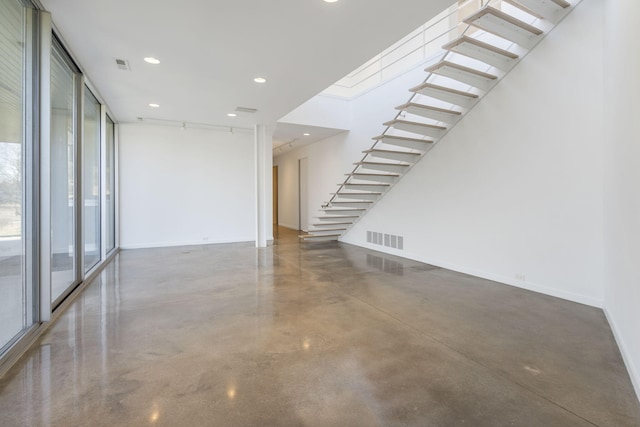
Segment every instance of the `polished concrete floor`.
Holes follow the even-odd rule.
[[[123,251],[79,297],[17,365],[0,382],[0,426],[370,426],[640,426],[640,408],[602,311],[419,263],[337,243],[299,245],[293,233],[282,229],[275,245],[258,251],[249,243]]]

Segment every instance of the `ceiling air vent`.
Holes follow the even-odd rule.
[[[120,59],[116,58],[115,61],[117,66],[120,70],[129,71],[130,71],[130,67],[128,61],[124,59]]]
[[[242,107],[236,107],[235,111],[245,113],[256,113],[257,111],[258,110],[254,108]]]

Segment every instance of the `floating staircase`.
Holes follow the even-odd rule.
[[[373,138],[374,142],[344,181],[322,207],[319,223],[313,224],[309,234],[300,236],[306,242],[337,240],[400,179],[489,91],[581,0],[550,0],[493,0],[460,22],[467,25],[458,37],[443,45],[438,62],[425,69],[427,75],[423,83],[409,90],[412,94],[408,102],[397,107],[398,112],[393,119],[384,123],[386,128],[382,135]]]

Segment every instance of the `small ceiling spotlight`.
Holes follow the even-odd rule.
[[[158,108],[161,106],[158,104],[154,103],[150,103],[149,106],[153,108]]]
[[[254,77],[254,82],[259,83],[266,83],[267,80],[265,78],[261,77],[256,77],[255,79]]]
[[[327,3],[334,3],[338,1],[339,0],[323,0]]]
[[[227,116],[230,117],[235,117],[238,115],[234,113],[228,113]]]
[[[145,56],[144,61],[150,64],[156,65],[160,64],[160,60],[154,57],[146,57]]]
[[[310,133],[305,133],[302,135],[306,136],[310,136]]]

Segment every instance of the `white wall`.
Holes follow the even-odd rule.
[[[435,146],[421,162],[344,237],[345,242],[366,246],[366,230],[404,236],[404,250],[393,253],[486,278],[597,306],[603,303],[602,166],[603,113],[602,34],[602,7],[599,1],[584,1],[550,34],[449,133]]]
[[[635,0],[607,0],[605,45],[606,49],[607,115],[607,131],[605,141],[607,152],[605,167],[605,196],[606,280],[605,311],[613,328],[638,396],[640,396],[640,163],[640,121],[638,117],[638,100],[640,96],[640,55],[637,44],[640,39],[640,28],[637,21],[640,16],[640,3]]]
[[[342,155],[348,143],[348,134],[340,134],[316,143],[286,152],[274,159],[274,165],[278,165],[278,187],[279,201],[278,214],[279,225],[298,230],[300,226],[299,220],[298,169],[298,160],[308,158],[308,184],[307,223],[312,224],[316,222],[313,218],[318,216],[321,204],[328,200],[331,192],[335,192],[338,181],[344,179],[343,175],[353,160],[354,152],[349,155]]]
[[[255,237],[254,138],[253,133],[229,132],[190,128],[184,131],[177,127],[160,126],[141,124],[120,124],[120,247],[125,248],[151,247],[243,241],[253,241]]]

